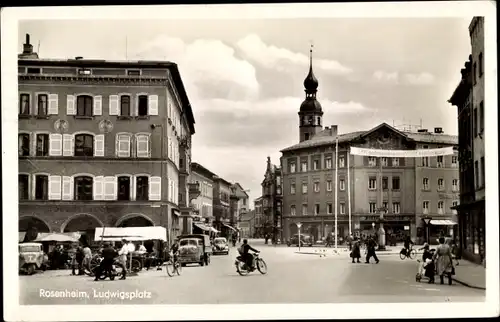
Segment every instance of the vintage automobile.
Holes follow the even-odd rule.
[[[209,236],[200,234],[193,234],[189,235],[182,235],[178,237],[179,243],[179,251],[178,260],[182,266],[186,266],[188,264],[197,263],[201,266],[208,265],[210,262],[210,257],[212,253],[212,249]]]
[[[314,243],[312,236],[307,234],[300,234],[300,242],[300,246],[307,246],[312,247]],[[299,245],[299,235],[297,234],[296,234],[291,237],[291,238],[287,243],[288,247],[292,246]]]
[[[19,271],[27,274],[31,275],[38,269],[45,270],[47,265],[48,259],[43,250],[41,243],[20,243],[19,246]]]
[[[217,254],[224,254],[228,255],[229,253],[229,247],[227,239],[223,237],[218,237],[214,239],[213,244],[213,248],[212,252],[214,255]]]

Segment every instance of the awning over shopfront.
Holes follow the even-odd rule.
[[[158,240],[166,241],[167,232],[165,227],[157,226],[149,227],[97,227],[95,230],[95,241],[120,241],[123,239],[130,241]]]
[[[430,223],[432,225],[457,225],[457,223],[451,220],[431,220]]]
[[[219,233],[220,232],[216,229],[212,227],[208,227],[211,229],[209,230],[215,233]]]
[[[202,230],[206,231],[210,231],[210,227],[207,226],[201,223],[194,223],[192,224]]]
[[[226,227],[231,229],[236,232],[237,230],[237,229],[231,226],[224,223],[221,224]]]

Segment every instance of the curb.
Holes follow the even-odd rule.
[[[452,280],[460,284],[470,288],[482,290],[486,290],[486,287],[477,286],[473,285],[470,284],[459,280],[455,278],[452,278]]]
[[[324,257],[327,255],[319,253],[305,252],[295,252],[296,254],[300,254],[315,255],[320,257]]]

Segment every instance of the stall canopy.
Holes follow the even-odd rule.
[[[238,230],[233,227],[229,225],[223,223],[224,226],[233,230],[233,231],[237,231]]]
[[[206,231],[210,231],[211,230],[210,227],[207,226],[201,223],[194,223],[194,225],[202,230]]]
[[[79,233],[38,233],[37,238],[33,241],[38,242],[69,242],[78,243],[81,236]]]
[[[432,220],[431,219],[430,224],[435,225],[457,225],[457,223],[451,220]]]
[[[149,227],[97,227],[95,230],[95,241],[120,241],[123,239],[130,241],[159,240],[166,241],[167,232],[165,227],[157,226]]]

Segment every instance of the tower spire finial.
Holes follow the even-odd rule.
[[[314,46],[311,40],[310,49],[310,69],[312,69],[312,60],[313,46]]]

